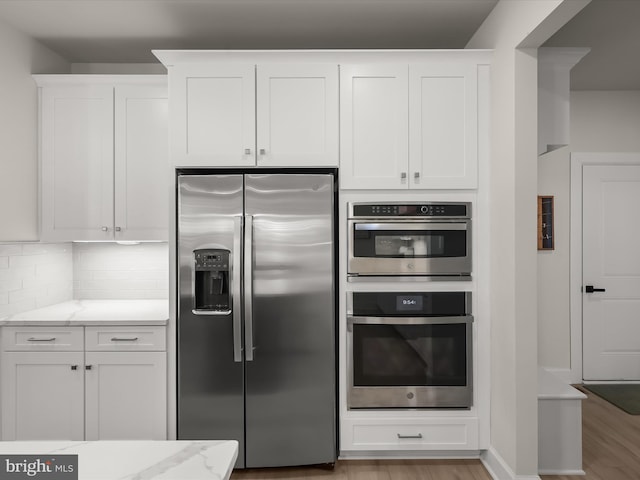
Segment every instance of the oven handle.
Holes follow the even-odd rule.
[[[406,230],[410,231],[449,230],[467,230],[469,222],[468,220],[462,222],[458,220],[457,221],[445,222],[438,222],[422,221],[411,223],[390,222],[380,223],[353,223],[354,230],[371,231],[369,230],[384,231],[391,231]]]
[[[379,317],[359,316],[347,315],[347,322],[348,330],[351,331],[354,324],[364,324],[379,325],[383,324],[394,325],[418,325],[423,324],[427,325],[440,324],[469,324],[473,323],[473,315],[455,316],[442,316],[420,317]]]

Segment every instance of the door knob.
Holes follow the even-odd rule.
[[[585,288],[585,292],[587,293],[600,292],[604,292],[607,290],[603,288],[595,288],[591,285],[586,285]]]

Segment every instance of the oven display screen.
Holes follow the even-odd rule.
[[[407,312],[416,311],[421,312],[423,308],[423,299],[422,295],[400,295],[396,297],[396,308],[398,312]]]

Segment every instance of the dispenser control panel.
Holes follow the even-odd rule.
[[[217,270],[219,269],[228,270],[229,266],[229,251],[213,250],[198,250],[194,252],[195,266],[196,270]]]

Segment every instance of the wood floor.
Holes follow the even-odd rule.
[[[544,480],[640,480],[640,415],[630,415],[589,391],[578,387],[588,398],[582,403],[583,451],[583,468],[587,476],[540,476]]]
[[[540,476],[544,480],[640,480],[640,416],[629,415],[592,393],[578,387],[589,397],[582,403],[583,423],[583,467],[587,476]],[[333,471],[314,468],[259,469],[234,472],[231,478],[237,480],[287,479],[292,480],[473,480],[491,480],[490,476],[479,460],[377,460],[365,461],[343,460],[337,462]]]
[[[318,480],[322,479],[331,480],[492,480],[490,476],[479,460],[339,460],[332,471],[320,468],[294,468],[260,469],[240,471],[234,471],[231,477],[232,480],[252,480],[275,479],[300,480]]]

